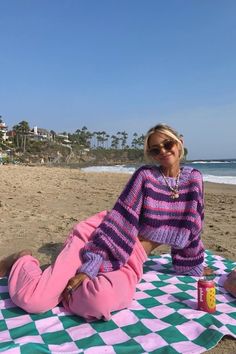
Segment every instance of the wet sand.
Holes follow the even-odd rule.
[[[5,166],[0,166],[1,191],[0,196],[0,221],[1,227],[0,250],[0,258],[11,253],[24,248],[31,248],[35,256],[39,258],[42,264],[50,263],[61,248],[67,234],[75,223],[103,209],[110,209],[130,176],[126,174],[104,173],[86,173],[76,169],[18,166]],[[224,257],[236,261],[236,186],[210,183],[205,183],[205,225],[202,237],[206,248]],[[225,338],[213,349],[208,352],[212,354],[229,353],[236,353],[236,343],[235,339]],[[161,246],[157,252],[169,252],[169,248]]]

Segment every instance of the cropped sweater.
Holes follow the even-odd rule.
[[[98,272],[110,272],[121,268],[128,260],[133,250],[138,234],[144,239],[171,246],[172,263],[175,270],[178,274],[194,275],[198,276],[202,274],[204,255],[204,248],[200,237],[204,215],[203,196],[203,185],[201,173],[197,170],[186,166],[182,167],[179,182],[179,199],[172,199],[170,190],[167,186],[157,166],[145,165],[138,169],[132,176],[114,206],[94,232],[91,239],[82,250],[83,263],[78,271],[86,274],[91,278],[97,277]],[[174,186],[175,178],[167,177],[169,184]]]

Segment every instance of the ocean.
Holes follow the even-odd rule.
[[[204,181],[227,184],[236,185],[236,159],[234,160],[230,160],[218,161],[214,160],[210,161],[195,161],[186,163],[185,165],[191,166],[198,169],[202,172]],[[135,171],[138,166],[136,165],[116,165],[112,166],[92,166],[81,169],[87,172],[103,172],[122,173],[126,173],[131,174]]]

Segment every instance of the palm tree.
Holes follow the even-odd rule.
[[[138,139],[137,142],[137,146],[138,144],[139,149],[143,149],[144,144],[145,136],[143,133]]]
[[[123,150],[126,146],[127,144],[127,142],[128,134],[124,131],[122,132],[121,133],[121,146]]]
[[[138,135],[135,131],[135,133],[133,133],[133,138],[131,143],[131,147],[135,149],[137,148],[138,142]]]
[[[86,148],[90,148],[91,142],[91,141],[93,134],[90,132],[88,130],[86,126],[85,126],[80,130],[81,129],[77,129],[73,135],[73,140],[82,147]]]
[[[13,127],[14,132],[15,130],[16,136],[16,143],[17,147],[21,147],[24,153],[26,149],[27,137],[29,133],[30,129],[29,125],[27,121],[21,121],[21,122],[14,126]]]
[[[53,141],[54,141],[56,136],[56,132],[54,130],[50,130],[50,133]]]
[[[104,149],[104,144],[106,140],[106,133],[107,132],[103,131],[101,133],[101,140],[102,146]]]
[[[96,140],[96,148],[100,147],[102,142],[102,132],[98,131],[96,132],[94,132],[94,133]]]
[[[105,139],[106,144],[107,142],[106,147],[107,149],[108,147],[108,142],[110,135],[108,134],[106,134]]]
[[[19,148],[19,125],[14,125],[12,129],[14,133],[14,142],[17,148]]]
[[[29,133],[30,129],[29,125],[27,121],[22,121],[19,123],[20,129],[22,140],[22,144],[23,152],[25,152],[26,148],[27,137]]]
[[[122,137],[122,132],[118,131],[117,134],[118,143],[118,147],[116,148],[120,148],[120,142],[122,139],[121,135]]]
[[[111,148],[116,149],[118,149],[119,145],[119,138],[117,136],[113,135],[111,137]]]

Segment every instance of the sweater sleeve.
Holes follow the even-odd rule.
[[[91,278],[95,278],[99,271],[107,272],[116,270],[126,263],[133,250],[134,245],[138,234],[139,222],[143,201],[143,190],[144,176],[141,167],[133,175],[127,184],[111,211],[106,216],[97,229],[95,230],[91,241],[86,244],[82,251],[83,264],[78,271],[86,274]]]
[[[201,276],[203,271],[204,253],[204,249],[203,244],[201,240],[201,234],[203,226],[204,214],[204,196],[202,175],[199,171],[194,169],[191,174],[190,188],[193,199],[193,207],[194,217],[192,221],[192,230],[188,241],[185,247],[181,249],[172,248],[171,253],[172,254],[173,266],[175,270],[178,274],[182,274],[194,276]]]

